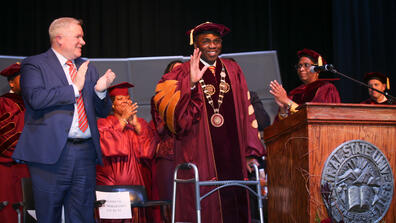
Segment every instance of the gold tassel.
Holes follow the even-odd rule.
[[[189,45],[193,45],[193,35],[194,29],[192,29],[190,33],[190,41]]]
[[[318,66],[323,66],[323,63],[322,58],[320,55],[318,58]]]
[[[210,23],[212,23],[208,21],[204,23],[202,23],[198,25],[194,28],[191,30],[190,35],[190,41],[189,45],[193,45],[193,41],[194,43],[193,38],[193,33],[195,29],[204,24]]]
[[[387,78],[387,84],[386,82],[387,86],[386,84],[387,90],[390,90],[390,84],[388,76]]]

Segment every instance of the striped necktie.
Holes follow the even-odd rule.
[[[82,132],[84,132],[87,130],[88,126],[88,122],[86,114],[82,96],[82,92],[80,92],[80,96],[77,99],[77,105],[78,119],[79,127]],[[73,82],[75,78],[77,73],[77,70],[75,66],[72,61],[68,60],[66,63],[69,67],[69,74],[71,78],[71,79]]]
[[[215,71],[216,67],[214,66],[209,66],[208,69],[213,73],[211,74],[215,75]]]

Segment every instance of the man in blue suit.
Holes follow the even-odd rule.
[[[110,69],[100,78],[94,66],[81,59],[81,49],[85,44],[81,22],[73,18],[65,17],[54,20],[49,27],[49,33],[51,44],[51,49],[44,53],[26,58],[22,63],[21,70],[21,89],[26,108],[24,128],[12,158],[18,161],[23,161],[28,165],[32,179],[36,213],[39,222],[50,223],[60,222],[62,205],[65,209],[65,222],[82,223],[94,222],[93,213],[95,181],[95,169],[96,163],[101,163],[102,158],[96,121],[96,117],[106,117],[111,110],[111,102],[106,90],[114,80],[115,75]]]

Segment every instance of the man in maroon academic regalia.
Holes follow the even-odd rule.
[[[190,43],[195,48],[190,60],[171,72],[163,76],[157,85],[155,94],[152,103],[159,112],[152,117],[156,125],[162,127],[161,123],[165,123],[165,127],[175,136],[174,142],[176,163],[192,162],[198,166],[200,181],[217,180],[244,180],[247,176],[248,163],[257,162],[255,158],[263,155],[265,151],[259,138],[253,106],[249,102],[250,97],[245,78],[241,69],[237,63],[228,59],[219,59],[222,47],[222,37],[231,30],[223,25],[208,22],[199,25],[189,31]],[[250,221],[247,192],[244,188],[228,187],[214,193],[201,201],[202,222],[210,223],[231,222],[236,222],[246,223]],[[191,184],[178,185],[176,204],[176,222],[196,222],[194,189]],[[182,178],[191,178],[191,171],[182,171],[178,176]],[[201,187],[201,195],[213,188]]]
[[[96,171],[96,179],[98,185],[143,185],[147,188],[152,187],[145,182],[145,177],[142,173],[144,167],[142,166],[141,159],[145,158],[149,159],[153,157],[155,150],[156,143],[153,139],[153,134],[152,129],[148,127],[148,123],[143,119],[137,117],[137,104],[133,103],[129,95],[128,89],[134,85],[124,82],[110,87],[109,91],[113,104],[113,114],[98,120],[98,127],[100,135],[100,140],[103,157],[103,166],[97,166]],[[143,215],[139,213],[139,218],[136,222],[146,222],[146,220],[142,219]]]
[[[311,70],[311,66],[321,66],[326,63],[320,54],[310,49],[304,49],[297,52],[298,64],[296,65],[297,73],[303,84],[294,89],[287,94],[284,88],[275,80],[270,82],[270,92],[274,97],[276,103],[280,106],[280,111],[277,118],[281,119],[286,117],[290,114],[297,112],[296,108],[301,105],[307,102],[336,103],[340,103],[340,99],[338,91],[334,85],[328,81],[319,79],[319,73]]]
[[[11,89],[10,92],[5,94],[0,97],[0,162],[0,177],[1,181],[0,186],[0,202],[8,201],[8,205],[4,209],[0,211],[0,222],[16,223],[18,219],[16,211],[12,209],[12,204],[22,201],[22,192],[20,179],[24,177],[29,177],[29,172],[27,166],[24,164],[17,164],[11,157],[23,128],[24,124],[24,119],[25,109],[23,100],[20,94],[21,91],[19,82],[20,78],[20,63],[15,63],[4,69],[0,74],[3,76],[7,77],[9,85]]]
[[[364,81],[371,87],[380,91],[384,92],[389,91],[390,87],[389,84],[389,80],[387,76],[379,72],[369,72],[371,73],[366,73],[364,76]],[[360,103],[365,104],[387,104],[396,105],[396,101],[389,100],[386,96],[378,92],[371,89],[368,89],[368,91],[370,98]]]

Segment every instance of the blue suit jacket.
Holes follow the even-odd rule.
[[[63,69],[59,61],[53,51],[50,48],[47,52],[26,58],[22,63],[21,68],[21,83],[22,95],[26,106],[25,119],[25,125],[13,155],[13,159],[44,164],[53,164],[57,162],[67,141],[68,133],[71,127],[76,100],[73,88],[68,82]],[[96,117],[106,117],[111,110],[111,102],[108,94],[102,101],[95,93],[94,87],[99,77],[98,73],[93,65],[89,64],[82,94],[91,133],[97,156],[97,162],[101,163],[102,159]],[[76,66],[78,67],[85,61],[78,57],[75,61]]]

